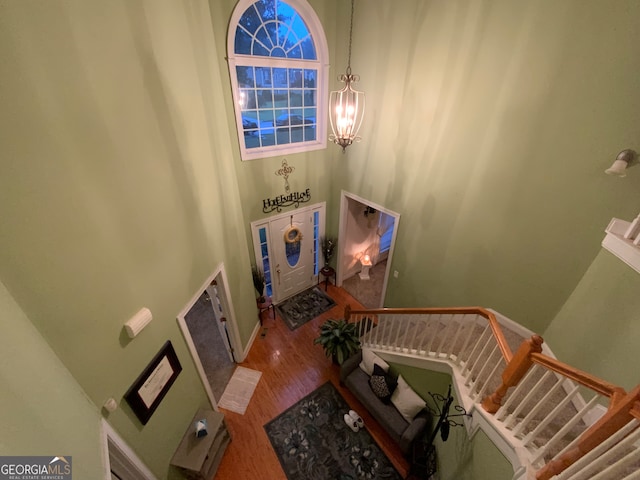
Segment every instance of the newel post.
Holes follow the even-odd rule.
[[[351,309],[350,305],[347,304],[345,307],[344,314],[344,319],[348,324],[349,319],[351,315]]]
[[[540,336],[534,335],[523,342],[505,369],[502,375],[502,383],[494,393],[483,400],[481,405],[488,413],[496,413],[500,407],[503,399],[509,388],[518,384],[533,364],[531,357],[531,353],[541,353],[543,340]]]

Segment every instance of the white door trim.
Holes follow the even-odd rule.
[[[290,212],[285,212],[250,222],[253,243],[254,257],[256,264],[261,265],[260,259],[262,258],[258,233],[259,227],[267,226],[267,247],[270,263],[274,260],[275,256],[272,248],[270,223],[277,220],[290,217],[293,213],[295,214],[313,212],[315,209],[320,211],[318,234],[319,238],[325,235],[326,215],[326,202],[322,201],[315,204],[306,206]],[[274,288],[273,284],[274,280],[273,276],[275,273],[273,269],[275,265],[271,264],[272,288]],[[319,251],[319,262],[322,262],[322,255]],[[317,274],[312,283],[317,283]],[[318,269],[322,268],[320,264]]]
[[[112,480],[111,471],[111,466],[109,448],[109,442],[115,445],[119,452],[137,472],[132,472],[136,476],[126,480],[157,480],[157,478],[137,455],[122,438],[103,417],[101,421],[102,449],[103,463],[105,467],[105,480]]]
[[[340,212],[338,243],[338,259],[336,267],[336,282],[338,286],[342,286],[344,273],[342,267],[343,245],[344,239],[347,233],[347,224],[348,198],[363,204],[371,207],[387,215],[394,217],[394,226],[389,253],[387,259],[387,266],[384,278],[379,308],[383,307],[390,273],[397,235],[400,218],[400,214],[355,194],[343,190],[341,191]]]
[[[243,361],[246,354],[241,347],[240,336],[230,295],[227,287],[229,284],[224,267],[224,263],[221,263],[202,285],[178,315],[176,319],[180,328],[194,363],[204,389],[209,400],[210,404],[214,411],[218,411],[217,400],[212,391],[205,371],[186,323],[185,317],[189,311],[206,289],[216,277],[221,276],[222,282],[218,282],[219,288],[223,296],[222,300],[225,302],[228,309],[227,328],[229,332],[229,340],[236,356],[236,362],[239,363]]]

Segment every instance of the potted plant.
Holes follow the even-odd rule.
[[[331,260],[335,252],[335,248],[337,245],[337,239],[330,237],[321,237],[320,242],[322,252],[324,260],[324,268],[328,268]]]
[[[320,327],[320,335],[314,340],[314,344],[320,344],[324,349],[326,355],[339,365],[352,355],[359,351],[360,347],[360,343],[357,332],[357,323],[347,323],[344,319],[337,320],[329,319]]]
[[[265,303],[266,300],[264,294],[264,288],[266,284],[266,280],[264,272],[256,265],[252,265],[252,275],[254,287],[258,295],[258,303],[261,304]]]

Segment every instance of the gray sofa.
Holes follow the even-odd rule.
[[[369,377],[359,366],[363,354],[359,352],[342,363],[340,371],[340,383],[347,387],[375,419],[389,434],[398,445],[405,455],[409,454],[414,439],[420,439],[425,432],[431,425],[431,415],[425,410],[421,411],[409,424],[392,403],[385,404],[374,394],[369,385]]]

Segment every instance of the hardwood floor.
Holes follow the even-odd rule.
[[[263,312],[263,328],[269,329],[264,339],[258,335],[245,361],[240,365],[263,372],[246,412],[242,415],[222,409],[232,437],[231,442],[225,453],[215,480],[255,480],[260,479],[287,480],[266,434],[263,426],[289,407],[327,381],[332,381],[350,406],[362,416],[369,431],[403,477],[407,476],[409,464],[397,446],[346,388],[339,385],[339,370],[324,353],[320,345],[314,345],[313,341],[318,334],[320,326],[327,318],[343,318],[344,307],[348,304],[355,308],[364,308],[354,298],[341,288],[329,285],[328,292],[337,305],[326,313],[293,331],[289,330],[279,316],[274,320],[271,312]]]

